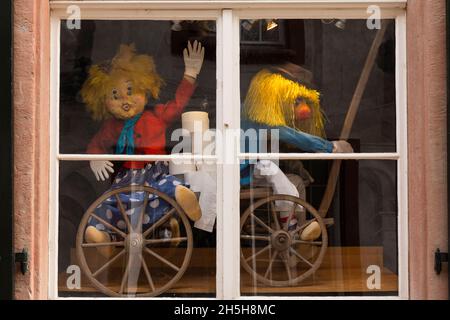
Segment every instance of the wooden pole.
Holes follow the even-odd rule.
[[[356,88],[344,122],[340,137],[341,140],[347,140],[349,136],[365,90],[378,53],[386,32],[389,21],[383,20],[381,23],[381,27],[378,31],[374,39],[366,60],[365,64]],[[322,217],[326,216],[334,196],[335,191],[339,175],[342,160],[335,160],[330,171],[326,190],[319,209],[319,213]]]

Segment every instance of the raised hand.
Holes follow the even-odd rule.
[[[90,161],[90,166],[98,182],[99,180],[104,181],[109,178],[109,175],[108,170],[110,173],[114,173],[113,165],[114,164],[109,161],[98,160],[96,161]]]
[[[188,47],[183,50],[183,54],[185,66],[185,75],[190,77],[196,79],[201,70],[204,58],[205,51],[204,47],[202,47],[201,43],[195,40],[192,46],[189,40],[188,43]]]

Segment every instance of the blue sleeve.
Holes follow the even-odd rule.
[[[274,128],[279,130],[279,140],[288,143],[301,149],[306,152],[332,153],[333,149],[333,144],[329,141],[319,137],[315,136],[299,131],[293,129],[286,126],[278,126]]]
[[[266,130],[273,135],[273,130],[278,130],[279,138],[280,141],[290,144],[300,149],[305,152],[328,153],[332,153],[333,149],[333,143],[322,138],[299,131],[286,126],[270,126],[247,120],[241,120],[241,128],[244,132],[241,132],[241,152],[258,153],[259,144],[258,143],[260,139],[261,129]],[[247,130],[257,130],[252,134]],[[245,131],[251,134],[245,135]]]

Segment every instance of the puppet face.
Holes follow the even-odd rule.
[[[253,121],[271,126],[287,126],[313,135],[325,137],[324,124],[324,117],[321,111],[320,104],[320,94],[317,90],[310,89],[298,82],[289,79],[278,73],[274,73],[268,70],[263,69],[254,76],[252,80],[244,102],[243,116]]]
[[[297,99],[295,107],[295,116],[297,121],[300,121],[310,119],[312,115],[311,109],[306,102],[302,99]]]
[[[119,51],[112,60],[104,63],[91,66],[88,77],[84,83],[81,92],[82,98],[86,105],[87,109],[95,120],[103,120],[112,116],[118,119],[126,120],[131,118],[142,112],[147,102],[147,97],[158,99],[161,86],[163,85],[163,81],[156,71],[155,65],[152,57],[147,55],[137,55],[133,45],[121,45]]]
[[[106,108],[109,113],[114,117],[121,120],[125,120],[130,119],[139,114],[143,112],[147,101],[145,93],[140,92],[133,86],[133,82],[131,80],[124,78],[120,78],[112,84],[109,94],[106,98]]]

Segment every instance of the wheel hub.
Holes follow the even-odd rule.
[[[284,251],[288,250],[291,245],[292,240],[290,234],[287,232],[283,230],[279,230],[272,234],[271,241],[272,244],[274,248],[278,251]]]
[[[125,240],[125,248],[128,252],[133,253],[140,253],[142,250],[144,246],[144,240],[142,235],[143,234],[134,232],[129,234]]]

